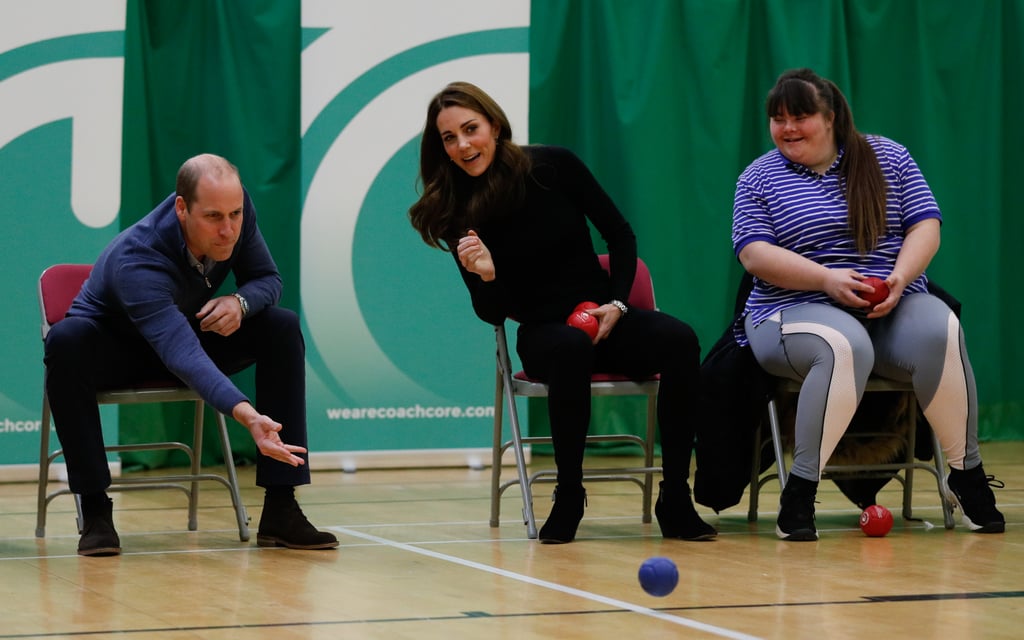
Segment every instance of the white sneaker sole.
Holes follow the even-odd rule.
[[[1003,533],[1006,525],[995,527],[988,525],[980,525],[973,522],[966,513],[954,491],[949,487],[948,480],[948,474],[943,477],[943,486],[946,496],[950,503],[954,511],[960,510],[961,516],[961,523],[973,532],[988,533]]]
[[[816,531],[800,530],[790,533],[786,533],[776,524],[776,536],[782,540],[795,542],[810,541],[817,541],[818,537]]]

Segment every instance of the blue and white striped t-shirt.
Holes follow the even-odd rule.
[[[868,136],[882,169],[887,191],[887,228],[874,251],[861,256],[849,230],[846,199],[842,190],[838,168],[844,149],[824,176],[789,160],[776,149],[755,160],[739,177],[735,191],[732,239],[736,256],[748,244],[755,241],[765,241],[790,250],[830,268],[853,268],[863,275],[885,278],[892,272],[907,229],[928,218],[941,219],[941,213],[926,181],[907,149],[892,140],[879,136]],[[754,288],[747,300],[743,316],[750,315],[755,326],[776,312],[799,304],[814,302],[839,305],[823,292],[784,289],[755,278]],[[923,275],[906,287],[904,294],[927,291],[927,278]],[[736,325],[735,336],[739,345],[747,344],[742,319]]]

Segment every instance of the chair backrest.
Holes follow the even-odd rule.
[[[633,284],[628,298],[626,302],[631,307],[648,310],[656,310],[656,304],[653,283],[648,267],[641,258],[637,258],[636,271]],[[602,267],[607,271],[609,267],[609,254],[602,254],[598,256]]]
[[[45,269],[42,273],[39,280],[39,297],[42,319],[41,330],[44,340],[51,326],[64,317],[72,302],[91,272],[92,264],[58,264]]]

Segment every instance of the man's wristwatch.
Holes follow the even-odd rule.
[[[615,299],[610,301],[609,304],[613,305],[621,311],[622,315],[626,315],[628,312],[628,306],[620,300]]]
[[[247,300],[239,293],[236,292],[232,294],[239,302],[243,318],[247,316],[249,312],[249,306]]]

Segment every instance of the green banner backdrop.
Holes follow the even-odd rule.
[[[989,0],[967,4],[953,0],[759,0],[649,0],[640,4],[607,0],[551,0],[531,4],[531,140],[565,145],[578,151],[635,226],[641,254],[651,265],[661,308],[690,322],[697,330],[705,350],[722,334],[731,316],[740,267],[730,248],[731,210],[735,179],[747,164],[771,147],[762,101],[780,72],[805,65],[834,80],[849,98],[859,130],[888,136],[906,145],[918,161],[944,212],[943,245],[928,273],[963,301],[963,323],[979,388],[981,438],[992,440],[1024,438],[1022,344],[1015,324],[1024,311],[1017,288],[1017,247],[1024,223],[1011,202],[1024,126],[1019,118],[1024,102],[1020,70],[1024,64],[1024,2]]]
[[[0,174],[8,241],[1,256],[8,307],[0,325],[9,364],[0,374],[0,462],[5,480],[34,478],[38,453],[43,366],[36,284],[41,269],[56,262],[90,262],[119,230],[135,222],[172,191],[175,171],[186,157],[209,150],[234,160],[259,209],[261,225],[285,279],[284,305],[299,311],[305,333],[311,464],[318,468],[430,464],[481,464],[493,424],[493,330],[475,317],[450,257],[422,244],[405,214],[416,197],[417,145],[429,96],[455,77],[484,84],[502,101],[522,140],[528,140],[528,0],[447,0],[444,11],[417,0],[386,0],[366,6],[325,0],[180,0],[51,0],[11,4],[0,29]],[[104,439],[111,444],[161,436],[187,441],[190,414],[184,406],[174,410],[104,407]],[[125,456],[127,466],[155,466],[182,462],[157,454]],[[234,453],[245,458],[255,453],[245,430],[233,429]],[[253,389],[250,372],[237,380],[243,389]],[[203,457],[215,458],[220,447],[206,446]]]
[[[706,349],[726,328],[740,271],[729,242],[734,179],[750,161],[771,146],[761,104],[776,75],[786,68],[807,65],[836,80],[851,100],[859,128],[906,143],[927,176],[945,214],[943,247],[929,272],[963,301],[965,327],[981,396],[981,436],[986,439],[1023,439],[1021,345],[1014,322],[1021,314],[1014,246],[1024,224],[1011,207],[1024,96],[1024,0],[645,0],[537,0],[446,0],[445,11],[416,0],[385,0],[358,10],[332,0],[123,0],[49,0],[45,3],[10,3],[0,38],[0,203],[7,236],[2,259],[7,309],[0,324],[8,365],[0,373],[0,465],[32,478],[37,455],[42,368],[35,280],[49,263],[91,261],[118,229],[135,221],[173,189],[174,172],[185,157],[205,150],[224,154],[238,164],[286,281],[284,305],[301,310],[308,337],[310,434],[313,451],[380,451],[390,462],[394,450],[442,450],[487,446],[493,388],[493,335],[474,315],[448,256],[424,247],[404,216],[415,195],[416,145],[426,101],[444,82],[463,78],[487,87],[511,114],[518,141],[563,144],[578,151],[636,226],[642,254],[654,272],[660,306],[694,324]],[[123,441],[139,426],[173,430],[187,422],[187,414],[147,416],[123,412]],[[459,416],[396,420],[386,417],[405,408],[459,410]],[[617,405],[595,413],[595,422],[630,424],[631,411]],[[240,455],[252,452],[247,433],[234,431]],[[112,418],[104,423],[108,441],[115,440]]]
[[[308,414],[312,465],[354,468],[370,460],[353,452],[409,450],[411,455],[394,457],[415,464],[426,460],[423,449],[484,449],[492,424],[493,364],[480,356],[493,350],[493,332],[474,317],[450,256],[423,246],[407,221],[406,211],[415,199],[416,150],[426,104],[433,93],[456,77],[483,81],[490,73],[500,77],[491,89],[505,97],[526,134],[527,4],[504,2],[502,14],[472,14],[454,22],[438,17],[435,7],[410,0],[394,0],[355,12],[350,5],[324,0],[276,2],[129,0],[125,35],[124,186],[121,226],[129,226],[172,190],[175,171],[184,158],[206,150],[233,159],[255,201],[262,228],[285,280],[284,305],[300,312],[306,337]],[[186,432],[190,417],[186,407],[158,408],[126,407],[121,410],[120,431],[123,441]],[[125,462],[154,467],[169,462],[162,453],[125,457]],[[255,452],[247,433],[236,429],[232,437],[236,456]],[[242,389],[252,390],[250,371],[239,377]],[[409,19],[399,26],[392,21],[396,9]],[[454,368],[438,375],[438,361]],[[360,36],[377,32],[372,44]]]
[[[271,0],[181,0],[171,3],[154,0],[128,0],[125,36],[125,75],[122,202],[121,229],[132,225],[174,190],[174,180],[180,164],[187,158],[205,151],[222,155],[238,166],[242,179],[257,207],[261,228],[286,283],[281,305],[298,310],[299,253],[298,226],[300,136],[299,129],[300,63],[300,3]],[[141,406],[123,406],[120,411],[121,441],[153,439],[154,432],[163,431],[180,440],[190,433],[192,413],[188,406]],[[160,465],[169,454],[162,451],[121,456],[125,464]],[[233,445],[241,454],[255,455],[255,446],[242,430],[236,430]],[[252,390],[252,371],[240,373],[236,381],[245,390]],[[206,446],[205,451],[219,451],[219,447]],[[212,444],[216,435],[211,429],[208,435]]]
[[[43,379],[42,348],[37,283],[41,271],[56,262],[91,262],[110,238],[118,213],[118,200],[124,6],[116,2],[4,3],[0,33],[0,106],[0,217],[5,231],[0,252],[0,294],[5,303],[0,325],[4,364],[0,369],[0,471],[5,479],[36,479],[38,471]],[[104,406],[104,436],[116,440],[116,409]]]

